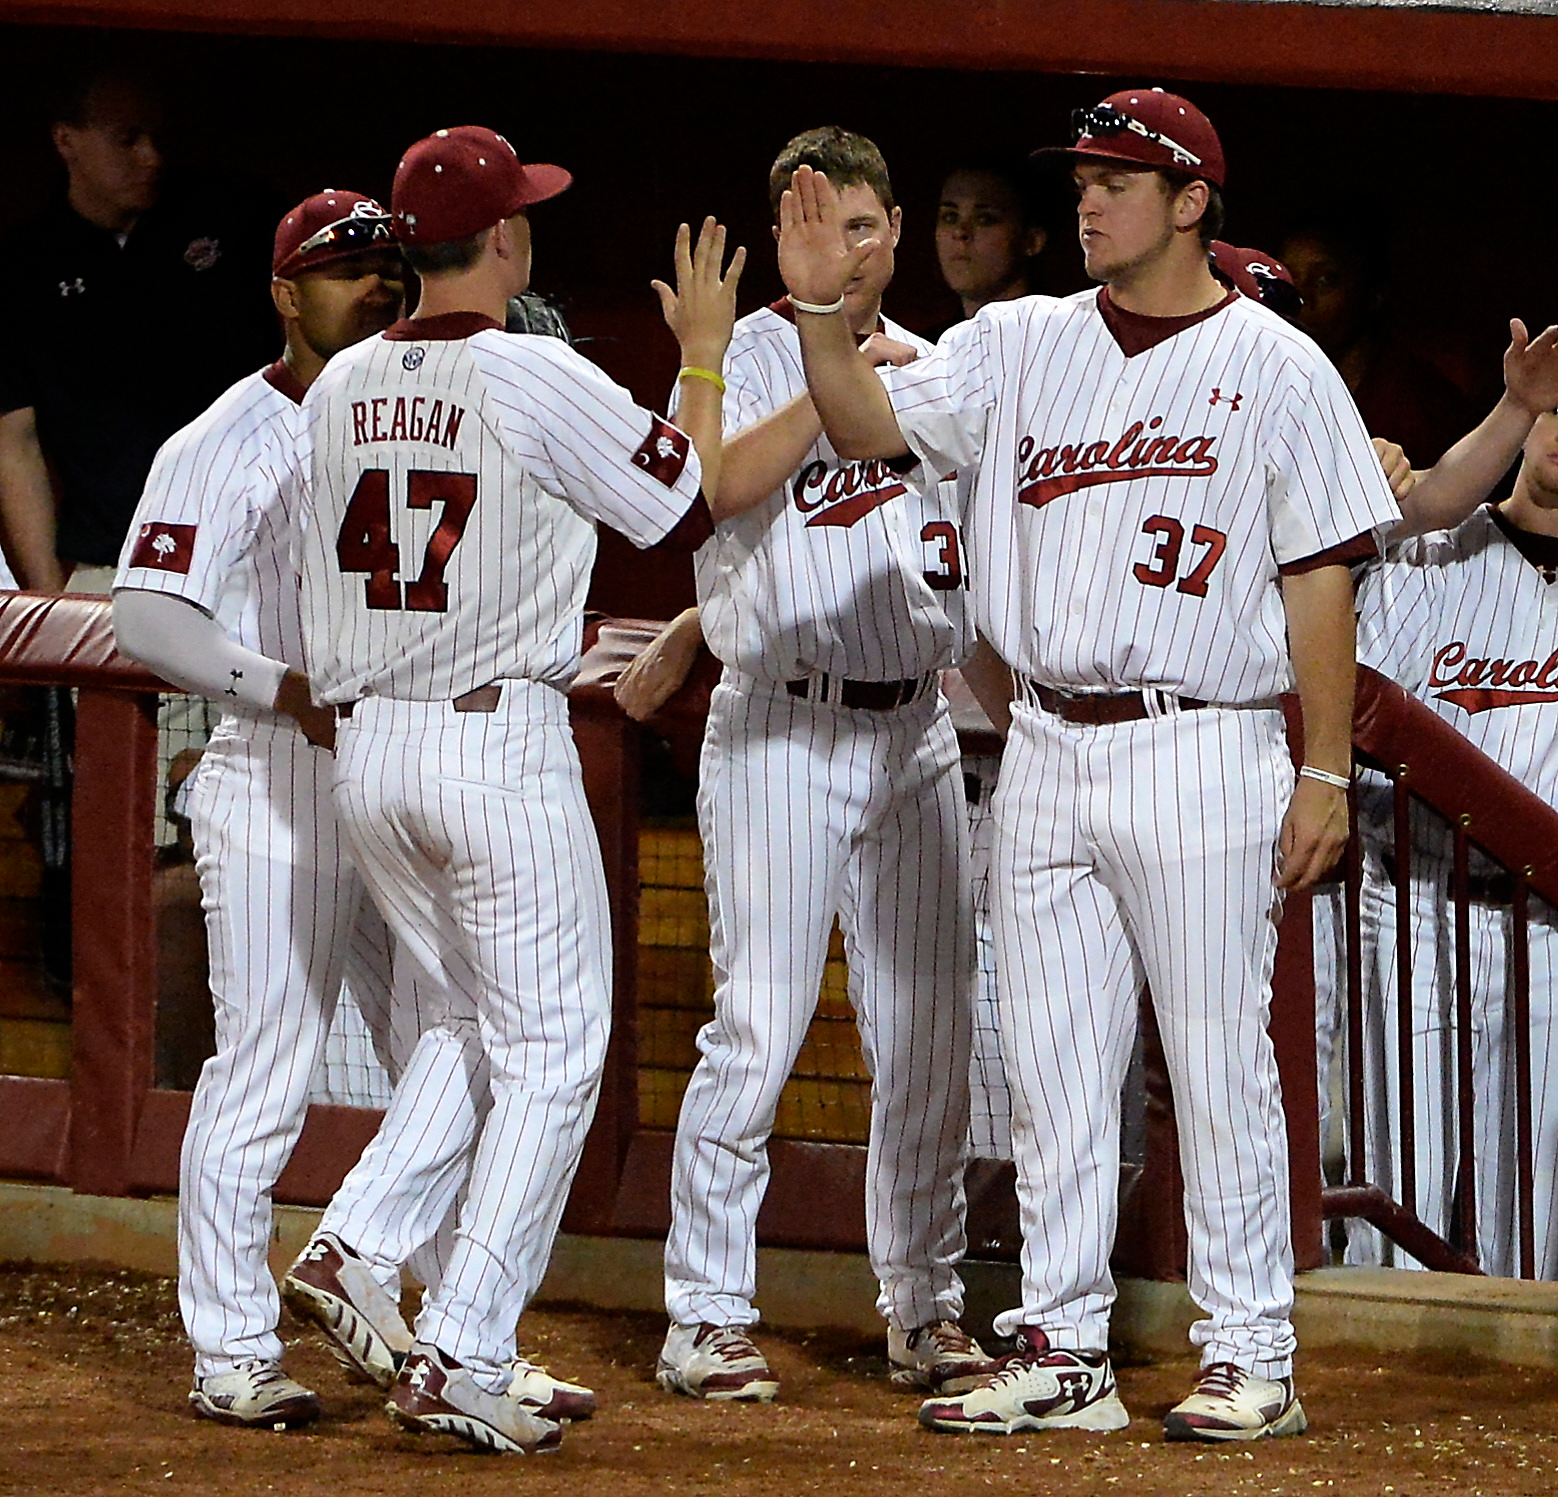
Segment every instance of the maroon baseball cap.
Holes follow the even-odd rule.
[[[472,237],[530,205],[558,195],[572,183],[571,173],[555,165],[522,164],[506,138],[484,127],[464,126],[440,130],[412,145],[403,156],[394,178],[391,207],[398,238],[406,244],[433,244]]]
[[[1035,156],[1063,154],[1177,171],[1223,187],[1225,178],[1224,154],[1218,137],[1207,117],[1186,99],[1156,88],[1122,90],[1091,107],[1074,111],[1071,124],[1077,137],[1074,146],[1043,148]]]
[[[1213,274],[1245,296],[1258,301],[1285,317],[1295,316],[1303,304],[1289,269],[1282,262],[1257,250],[1237,247],[1221,240],[1213,240],[1208,249]]]
[[[279,222],[274,242],[272,275],[284,277],[373,249],[394,248],[394,237],[390,215],[377,201],[352,191],[328,189],[312,195],[294,208]]]

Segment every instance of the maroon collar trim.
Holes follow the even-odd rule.
[[[389,341],[415,341],[419,342],[463,340],[485,330],[503,330],[503,324],[481,313],[461,311],[420,318],[403,318],[381,334]]]
[[[1218,303],[1197,313],[1174,317],[1149,316],[1125,310],[1115,305],[1105,285],[1099,289],[1096,303],[1099,313],[1117,343],[1128,358],[1146,351],[1192,326],[1217,314],[1239,298],[1239,293],[1231,288]]]
[[[281,394],[296,404],[301,404],[308,390],[284,359],[277,359],[274,363],[262,371],[262,378]]]
[[[1495,504],[1488,504],[1488,510],[1495,525],[1526,561],[1545,572],[1558,569],[1558,537],[1527,531],[1518,526]]]

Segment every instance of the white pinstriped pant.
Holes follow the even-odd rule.
[[[817,1005],[831,926],[837,911],[845,937],[850,987],[872,1085],[866,1192],[868,1251],[880,1284],[878,1309],[903,1330],[962,1314],[962,1285],[955,1268],[965,1249],[963,1175],[966,1145],[973,964],[966,819],[955,734],[940,692],[897,710],[867,711],[804,702],[775,687],[728,671],[713,695],[702,757],[698,803],[710,904],[716,1016],[697,1037],[701,1056],[682,1103],[673,1168],[672,1221],[665,1258],[667,1313],[680,1323],[750,1324],[756,1320],[756,1219],[768,1178],[766,1147],[779,1099]]]
[[[474,1135],[474,1157],[443,1280],[424,1301],[416,1335],[467,1366],[495,1392],[505,1383],[518,1317],[541,1281],[595,1105],[610,1021],[610,931],[603,870],[562,692],[532,681],[506,680],[494,713],[456,713],[451,704],[365,698],[341,726],[334,798],[345,836],[374,900],[427,981],[427,1003],[439,1018],[423,1032],[385,1121],[415,1129],[420,1084],[436,1054],[472,1057],[474,1034],[490,1068],[490,1111],[475,1107],[439,1122],[421,1182],[401,1179],[409,1194],[448,1202],[458,1190],[461,1158]],[[352,1194],[332,1206],[333,1217],[370,1218],[404,1166],[401,1154],[376,1140],[353,1173]]]
[[[1410,905],[1416,1202],[1405,1202],[1436,1234],[1448,1236],[1458,1167],[1454,917],[1448,863],[1420,855],[1414,860]],[[1512,913],[1507,906],[1469,905],[1474,1120],[1473,1139],[1478,1258],[1487,1273],[1508,1276],[1519,1272],[1516,1160],[1517,1132],[1513,1030]],[[1396,891],[1370,845],[1359,901],[1364,985],[1365,1170],[1369,1180],[1400,1200]],[[1554,989],[1558,982],[1558,930],[1549,911],[1533,898],[1529,952],[1533,1117],[1533,1214],[1537,1277],[1558,1278],[1558,1028]],[[1348,1222],[1347,1263],[1420,1267],[1416,1259],[1389,1244],[1366,1222]]]
[[[1286,1137],[1274,1051],[1267,1032],[1279,902],[1272,881],[1276,837],[1294,781],[1278,710],[1204,709],[1118,725],[1078,726],[1018,703],[995,802],[996,838],[992,876],[1002,1040],[1013,1096],[1013,1129],[1023,1233],[1023,1305],[997,1317],[1000,1334],[1036,1324],[1060,1347],[1104,1348],[1115,1290],[1108,1263],[1117,1223],[1121,1089],[1133,1046],[1140,986],[1151,986],[1173,1089],[1186,1189],[1190,1292],[1209,1316],[1191,1329],[1205,1365],[1226,1360],[1264,1377],[1288,1376],[1292,1363],[1292,1257]]]
[[[181,1150],[179,1214],[179,1300],[200,1377],[225,1372],[250,1359],[278,1360],[283,1349],[276,1332],[280,1301],[266,1263],[272,1222],[270,1192],[295,1146],[344,975],[387,1070],[412,1047],[406,1038],[391,1038],[389,932],[366,900],[361,882],[344,857],[329,797],[330,757],[288,725],[248,723],[217,729],[192,780],[189,808],[206,921],[217,1052],[201,1069]]]

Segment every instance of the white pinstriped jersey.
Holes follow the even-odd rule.
[[[499,679],[523,677],[566,687],[578,668],[585,592],[596,549],[595,522],[604,521],[642,547],[662,540],[699,496],[700,464],[687,436],[638,405],[602,372],[558,340],[510,335],[473,313],[401,323],[333,358],[305,402],[307,457],[300,556],[306,650],[317,701],[342,704],[366,695],[428,701],[451,699]]]
[[[1166,690],[1214,702],[1243,703],[1272,697],[1292,684],[1277,569],[1354,540],[1399,516],[1358,413],[1338,374],[1310,340],[1266,309],[1244,297],[1128,359],[1104,320],[1096,291],[1060,300],[1037,297],[990,305],[946,334],[932,357],[885,374],[903,436],[934,473],[976,468],[963,515],[977,624],[1009,665],[1045,684],[1072,691]]]
[[[695,557],[702,630],[713,652],[725,663],[760,679],[785,682],[817,671],[859,680],[898,680],[956,665],[968,656],[972,638],[953,481],[934,484],[921,494],[889,465],[878,462],[842,463],[823,437],[784,487],[747,514],[721,524]],[[738,432],[807,390],[798,334],[792,318],[768,307],[738,321],[725,360],[724,426],[727,434]],[[928,353],[931,345],[884,319],[886,335]]]
[[[237,644],[301,670],[303,654],[296,574],[291,553],[295,486],[291,483],[302,420],[302,388],[284,366],[274,365],[236,383],[195,420],[168,439],[155,458],[121,555],[115,586],[176,595],[209,612]],[[228,700],[226,709],[244,717],[274,721],[276,714]]]
[[[1546,581],[1543,570],[1522,554],[1510,534],[1514,527],[1491,507],[1485,505],[1454,530],[1415,537],[1390,548],[1381,562],[1368,570],[1359,595],[1359,660],[1398,682],[1546,802],[1558,807],[1558,582]],[[1530,541],[1542,544],[1558,564],[1558,540],[1533,536]]]

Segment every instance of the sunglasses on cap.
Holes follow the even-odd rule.
[[[1074,110],[1071,117],[1072,128],[1076,137],[1117,134],[1128,131],[1166,148],[1180,161],[1193,166],[1203,166],[1202,158],[1161,132],[1155,130],[1110,104],[1103,103]]]
[[[297,259],[325,249],[341,252],[365,251],[379,245],[394,244],[394,237],[391,219],[385,214],[360,215],[354,214],[321,228],[302,242],[289,258]]]

